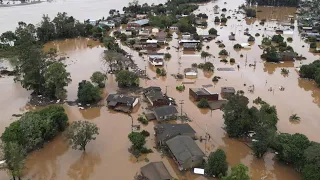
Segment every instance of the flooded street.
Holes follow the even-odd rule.
[[[255,158],[250,148],[241,142],[227,137],[225,132],[222,128],[223,124],[222,111],[199,110],[189,98],[188,88],[202,87],[202,85],[213,84],[208,90],[219,93],[222,86],[230,86],[238,90],[243,90],[252,104],[252,100],[259,96],[268,103],[276,106],[279,119],[277,131],[291,133],[301,133],[306,135],[310,140],[320,142],[318,132],[320,125],[318,118],[320,114],[320,89],[311,81],[300,79],[296,69],[302,64],[307,64],[319,58],[318,55],[310,53],[308,46],[300,37],[297,28],[291,36],[282,35],[286,38],[292,36],[293,42],[288,44],[299,54],[305,56],[307,60],[277,64],[265,63],[260,57],[262,51],[258,46],[264,36],[271,36],[275,33],[273,29],[277,22],[270,19],[288,20],[288,15],[294,15],[296,8],[285,8],[257,7],[263,12],[257,12],[257,19],[243,19],[243,15],[233,12],[245,1],[241,0],[225,0],[227,4],[220,0],[201,5],[195,13],[205,13],[209,16],[207,29],[198,29],[198,34],[206,34],[211,27],[217,28],[219,36],[210,42],[204,42],[203,51],[207,45],[211,47],[207,51],[214,56],[206,60],[214,63],[215,69],[223,67],[234,67],[236,71],[219,71],[209,74],[199,71],[197,79],[184,79],[183,82],[194,82],[194,84],[185,84],[186,90],[182,92],[176,91],[176,86],[182,83],[169,74],[182,73],[185,68],[191,67],[191,64],[204,62],[199,53],[190,54],[171,48],[178,45],[178,40],[173,38],[169,43],[171,50],[160,49],[159,52],[169,52],[173,57],[166,62],[164,67],[167,71],[167,78],[156,78],[156,71],[146,60],[148,56],[139,57],[137,52],[130,50],[126,47],[121,47],[132,54],[136,64],[142,69],[147,69],[147,73],[151,80],[140,80],[140,87],[159,86],[178,102],[184,100],[182,109],[193,121],[189,123],[194,129],[198,136],[204,136],[206,131],[212,136],[208,144],[196,142],[207,155],[218,148],[225,150],[229,166],[234,166],[241,162],[248,166],[252,180],[259,180],[263,177],[267,180],[300,180],[300,175],[293,168],[279,163],[273,158],[275,154],[267,153],[262,160]],[[147,147],[152,148],[154,152],[136,159],[127,151],[131,144],[127,137],[131,130],[131,118],[125,114],[108,110],[106,106],[81,110],[74,106],[63,105],[71,121],[82,120],[88,120],[97,124],[100,129],[98,138],[88,144],[86,153],[69,148],[61,135],[57,137],[43,148],[30,154],[27,159],[24,179],[41,180],[75,180],[108,179],[131,180],[148,161],[163,161],[172,176],[181,180],[201,180],[206,178],[187,172],[181,173],[171,159],[164,156],[154,148],[155,142],[153,129],[155,122],[151,122],[146,126],[142,124],[142,129],[149,131],[151,135],[147,140]],[[108,15],[109,9],[121,9],[129,2],[106,1],[100,0],[88,1],[70,0],[58,1],[20,7],[0,8],[0,19],[1,25],[5,24],[0,31],[13,30],[18,21],[39,22],[42,13],[46,13],[53,17],[57,12],[65,11],[79,20],[89,18],[99,18]],[[72,81],[67,88],[69,101],[77,98],[78,83],[82,80],[88,80],[94,71],[106,72],[108,68],[101,59],[104,49],[100,43],[84,38],[79,38],[50,42],[45,45],[45,50],[54,47],[58,49],[58,54],[66,57],[67,70],[71,75]],[[25,90],[10,77],[0,78],[0,91],[3,96],[0,97],[0,113],[2,117],[0,123],[0,133],[14,120],[12,114],[25,112],[30,92]],[[216,4],[221,8],[227,8],[226,16],[231,16],[226,26],[215,24],[213,8]],[[247,27],[250,34],[260,33],[251,49],[233,50],[233,44],[247,42],[249,36],[242,35]],[[221,48],[215,43],[218,39],[226,45],[225,49],[231,54],[226,59],[235,58],[236,63],[232,65],[221,62],[218,54]],[[118,92],[114,74],[109,76],[104,90],[105,94]],[[137,118],[148,105],[140,100],[139,108],[132,115],[134,124],[138,124]],[[301,118],[301,123],[293,124],[288,120],[291,114],[298,114]],[[236,41],[229,41],[228,37],[232,31],[236,34]],[[0,180],[9,178],[6,172],[0,170]],[[222,77],[217,84],[211,82],[213,75]],[[283,76],[280,68],[287,68],[290,72],[288,76]],[[254,93],[250,93],[247,88],[252,85],[256,86]],[[259,25],[260,19],[268,19],[264,26]],[[275,88],[274,92],[267,91],[270,87]],[[284,91],[279,90],[280,86],[286,87]],[[256,67],[248,66],[256,62]],[[163,2],[153,0],[155,4]],[[235,68],[240,63],[240,69]],[[138,1],[142,4],[147,1]]]

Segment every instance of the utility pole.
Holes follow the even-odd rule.
[[[166,88],[165,94],[167,95],[167,88],[168,86],[167,85],[165,86]]]
[[[182,116],[182,107],[184,103],[184,100],[178,100],[181,102],[179,103],[181,106],[181,118]]]
[[[205,138],[205,155],[207,155],[207,141],[208,137],[207,134],[208,136],[207,129],[207,123],[206,125]]]
[[[146,68],[147,68],[145,65],[145,78],[147,78]]]

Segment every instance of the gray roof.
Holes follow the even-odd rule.
[[[145,166],[141,167],[141,171],[142,175],[149,179],[150,180],[171,180],[172,178],[172,177],[163,163],[164,162],[151,162]]]
[[[152,102],[155,101],[162,99],[166,99],[165,98],[162,92],[161,93],[161,88],[159,87],[148,87],[150,88],[146,88],[144,92],[144,95],[149,98]]]
[[[135,97],[126,96],[121,94],[109,94],[108,98],[107,96],[107,101],[109,106],[114,106],[118,103],[127,104],[131,104],[129,105],[133,104],[136,99]]]
[[[221,92],[224,93],[235,93],[235,88],[231,87],[221,87]]]
[[[158,120],[162,119],[160,118],[166,116],[171,116],[177,114],[178,112],[175,106],[164,106],[160,107],[154,108],[154,110],[153,110],[155,115],[157,119]]]
[[[178,135],[190,134],[194,134],[196,133],[192,127],[188,124],[157,124],[154,128],[156,132],[156,136],[158,141],[164,141],[174,137]]]
[[[157,40],[161,40],[162,41],[166,40],[166,34],[167,36],[166,32],[162,31],[160,31],[157,36]]]
[[[183,43],[183,47],[186,48],[195,48],[197,45],[197,43]]]
[[[177,136],[167,141],[166,143],[168,146],[170,150],[179,163],[181,166],[191,158],[195,156],[204,156],[204,154],[203,152],[194,141],[190,136],[180,135],[182,136]]]
[[[207,90],[204,88],[191,88],[189,89],[198,95],[209,95],[214,94],[216,93],[211,93]]]

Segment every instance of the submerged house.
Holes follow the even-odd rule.
[[[193,78],[197,77],[198,72],[197,69],[198,68],[186,68],[185,70],[184,68],[185,77],[188,78]]]
[[[198,43],[183,43],[183,50],[196,50],[197,44]]]
[[[163,31],[160,31],[157,35],[157,37],[158,43],[162,45],[166,43],[166,39],[167,33]]]
[[[144,166],[140,169],[142,176],[148,179],[149,180],[173,180],[173,178],[168,171],[163,162],[151,162]]]
[[[151,40],[148,39],[146,42],[147,48],[157,48],[157,46],[158,40],[153,39]]]
[[[165,145],[165,143],[166,141],[175,137],[179,135],[184,135],[189,136],[193,139],[195,139],[196,132],[194,130],[189,124],[171,124],[165,123],[167,124],[158,124],[154,126],[156,140],[158,145],[161,146]]]
[[[218,93],[213,93],[208,91],[207,89],[203,88],[190,88],[189,91],[189,95],[195,99],[195,101],[200,101],[201,99],[205,99],[209,101],[217,101],[219,97]]]
[[[234,95],[236,91],[235,92],[235,88],[231,87],[221,87],[221,96],[225,98],[226,97],[231,96],[229,95]]]
[[[167,145],[171,154],[172,155],[174,160],[178,166],[180,170],[185,170],[196,167],[201,166],[203,162],[203,159],[205,155],[203,152],[194,141],[190,136],[183,135],[179,135],[167,141],[166,142]]]
[[[148,61],[154,66],[163,66],[164,64],[164,53],[150,53],[148,54],[149,58]]]
[[[109,96],[107,98],[107,106],[116,110],[122,111],[124,112],[128,112],[138,104],[139,100],[138,98],[129,96],[126,96],[122,94],[109,94]]]
[[[171,120],[176,120],[177,118],[178,112],[175,106],[160,106],[162,107],[157,107],[153,109],[153,110],[156,120],[162,122],[160,121]]]
[[[143,93],[144,95],[148,100],[152,106],[158,106],[169,105],[169,102],[167,98],[162,92],[160,87],[156,87],[152,86],[147,88],[146,88]]]
[[[282,52],[279,52],[280,61],[295,61],[295,59],[298,55],[297,53],[290,51],[286,51]]]

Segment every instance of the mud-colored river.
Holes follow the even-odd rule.
[[[183,110],[193,121],[189,123],[197,132],[198,136],[204,136],[206,128],[211,137],[205,148],[205,143],[196,142],[208,154],[218,148],[226,150],[228,163],[231,167],[241,162],[248,166],[250,170],[251,179],[259,180],[263,177],[267,180],[299,180],[300,176],[293,168],[279,163],[273,158],[275,154],[266,154],[263,159],[256,159],[249,148],[241,142],[228,138],[222,128],[223,124],[222,112],[218,110],[212,111],[198,109],[195,104],[188,97],[188,88],[197,87],[208,84],[212,84],[211,79],[214,75],[223,77],[218,83],[208,89],[214,92],[220,92],[221,86],[232,86],[239,90],[244,90],[246,95],[251,101],[259,96],[270,104],[277,106],[279,119],[278,126],[279,131],[291,133],[302,133],[314,141],[320,142],[318,134],[320,113],[319,109],[320,101],[320,90],[313,82],[299,79],[295,67],[306,64],[318,59],[317,55],[310,53],[308,47],[300,38],[296,29],[293,35],[293,42],[289,43],[297,53],[304,55],[308,60],[278,64],[272,64],[264,63],[260,58],[262,51],[257,45],[261,43],[262,37],[256,37],[256,42],[251,49],[238,51],[233,50],[233,44],[247,42],[248,37],[243,35],[245,28],[249,28],[251,34],[259,33],[266,36],[273,35],[275,31],[267,30],[278,24],[270,19],[287,20],[289,15],[294,15],[295,8],[282,8],[258,7],[262,12],[258,12],[258,18],[246,20],[240,15],[228,10],[225,14],[233,17],[227,21],[227,27],[213,24],[214,17],[213,6],[217,4],[222,8],[233,10],[237,8],[243,1],[227,0],[225,5],[223,0],[201,5],[197,13],[204,12],[209,15],[208,21],[209,25],[208,29],[198,29],[199,34],[206,33],[209,28],[214,27],[218,30],[219,38],[203,45],[210,46],[209,52],[216,56],[209,59],[217,67],[235,67],[238,62],[241,67],[239,71],[216,71],[210,74],[200,72],[196,80],[185,79],[184,81],[195,81],[195,83],[186,85],[187,90],[181,93],[175,90],[175,85],[182,83],[174,79],[170,74],[180,71],[194,63],[204,62],[198,53],[193,54],[178,52],[173,48],[168,51],[172,56],[171,60],[167,61],[165,67],[168,73],[167,78],[156,78],[155,70],[135,52],[125,48],[128,52],[132,53],[135,61],[141,69],[147,68],[147,73],[151,80],[141,80],[141,87],[154,86],[161,86],[164,92],[167,86],[168,95],[174,97],[176,101],[184,100]],[[85,119],[96,123],[100,129],[100,134],[97,139],[89,144],[86,153],[74,150],[69,147],[60,135],[42,149],[29,155],[26,163],[25,178],[35,180],[82,180],[93,179],[130,180],[138,172],[140,167],[146,164],[146,158],[152,161],[163,161],[173,176],[179,179],[206,179],[195,175],[189,172],[181,173],[170,159],[164,157],[154,149],[154,136],[148,137],[147,146],[155,151],[138,159],[133,158],[128,151],[130,144],[127,136],[130,131],[131,119],[126,114],[112,112],[105,107],[80,110],[76,107],[64,105],[70,121]],[[105,17],[110,8],[122,8],[127,2],[104,1],[100,0],[88,1],[69,0],[67,1],[56,1],[29,6],[5,8],[0,8],[0,15],[1,31],[14,29],[15,23],[21,20],[34,23],[40,20],[41,14],[46,13],[53,15],[60,11],[65,11],[79,19]],[[67,87],[69,100],[76,99],[78,81],[88,79],[94,71],[106,71],[107,67],[103,62],[101,56],[104,49],[96,42],[84,38],[50,42],[44,48],[56,47],[60,53],[68,57],[66,61],[67,69],[72,75],[72,83]],[[1,78],[0,113],[2,117],[0,123],[0,132],[14,120],[11,115],[15,113],[20,113],[30,108],[25,106],[30,93],[21,88],[20,84],[15,84],[12,78]],[[226,46],[226,50],[231,53],[229,58],[236,58],[236,65],[221,63],[218,54],[221,49],[215,44],[215,40],[221,40]],[[113,75],[109,75],[105,92],[112,93],[117,92],[117,84]],[[136,118],[142,113],[147,104],[141,103],[138,109],[133,113],[134,123],[137,124]],[[289,116],[294,113],[298,114],[301,118],[301,122],[297,124],[289,123]],[[236,41],[231,42],[227,39],[231,31],[236,33]],[[287,68],[290,72],[288,76],[283,76],[280,72],[283,67]],[[153,134],[153,122],[143,128]],[[255,85],[255,93],[249,93],[247,88],[251,85]],[[0,171],[0,179],[8,179],[6,172]],[[261,19],[269,20],[264,27],[259,25]],[[174,39],[170,42],[170,46],[177,46],[178,41]],[[278,91],[279,86],[285,87],[285,91]],[[269,87],[275,88],[275,92],[268,92]],[[248,67],[256,61],[256,68]],[[160,52],[166,52],[167,50],[161,48]],[[241,53],[244,57],[240,58]]]

